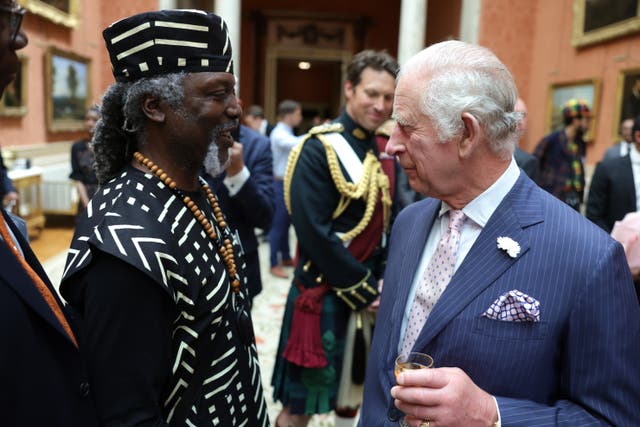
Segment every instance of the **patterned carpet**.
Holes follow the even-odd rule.
[[[269,272],[269,248],[267,243],[261,243],[259,249],[263,283],[263,292],[255,298],[252,313],[261,367],[262,379],[268,406],[271,425],[275,425],[275,418],[281,409],[281,405],[273,401],[272,396],[271,378],[279,337],[280,327],[282,320],[286,298],[290,284],[290,280],[273,277]],[[43,262],[43,266],[54,284],[58,286],[63,273],[64,263],[66,259],[66,251]],[[334,415],[332,414],[314,416],[308,427],[334,427]],[[295,238],[292,231],[291,236],[292,248],[295,247]],[[287,269],[290,275],[292,275],[292,269]]]

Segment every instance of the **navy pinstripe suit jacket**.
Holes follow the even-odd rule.
[[[479,386],[496,397],[504,426],[607,425],[640,426],[640,309],[622,247],[600,229],[533,183],[525,174],[521,173],[517,182],[490,219],[434,308],[415,344],[414,350],[432,354],[437,367],[460,367]],[[398,346],[400,329],[410,286],[429,232],[440,206],[439,200],[425,199],[406,208],[394,223],[382,297],[368,365],[360,425],[364,427],[397,425],[390,389],[395,384],[393,368]],[[491,320],[480,315],[501,295],[515,288],[540,301],[540,322],[512,322]],[[514,260],[496,246],[498,236],[508,236],[521,245],[520,253]]]

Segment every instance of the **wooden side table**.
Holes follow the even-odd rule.
[[[30,237],[37,237],[44,228],[45,218],[42,208],[41,189],[42,169],[38,167],[32,167],[28,169],[14,170],[9,171],[8,175],[11,179],[19,195],[19,199],[12,209],[12,213],[16,214],[26,221]]]

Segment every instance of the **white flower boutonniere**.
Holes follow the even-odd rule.
[[[507,252],[508,255],[512,258],[516,258],[519,254],[521,249],[519,244],[515,241],[509,237],[497,237],[497,247]]]

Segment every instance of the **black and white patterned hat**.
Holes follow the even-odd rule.
[[[163,10],[138,14],[113,23],[102,32],[109,54],[115,79],[119,82],[130,82],[140,78],[179,72],[224,72],[233,73],[232,49],[225,21],[218,15],[197,10]]]

